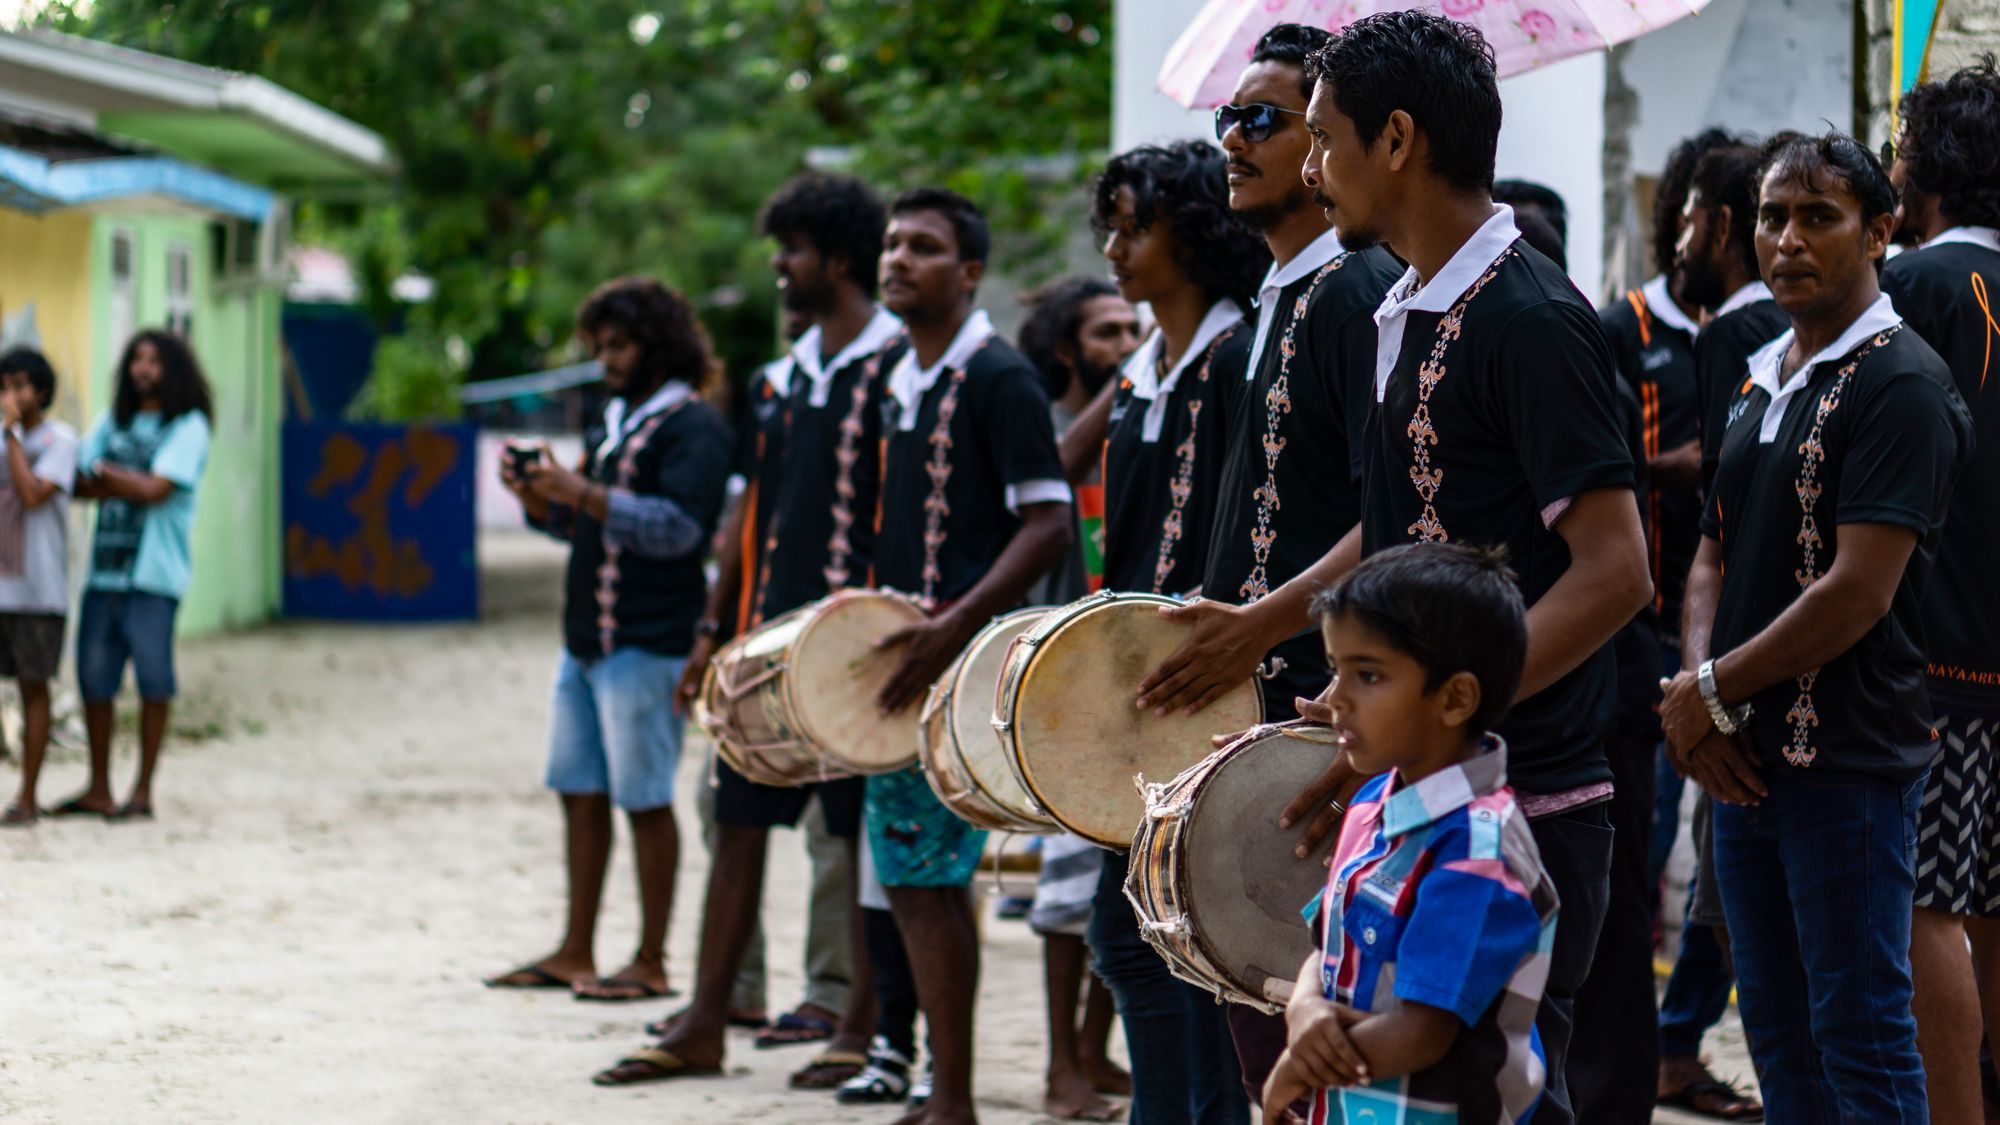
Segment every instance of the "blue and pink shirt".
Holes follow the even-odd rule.
[[[1324,925],[1322,984],[1327,998],[1367,1012],[1384,1014],[1409,1001],[1453,1012],[1465,1025],[1443,1060],[1426,1070],[1357,1087],[1316,1091],[1310,1125],[1381,1120],[1410,1125],[1527,1122],[1543,1088],[1546,1061],[1534,1026],[1549,968],[1559,903],[1524,816],[1507,784],[1505,743],[1489,734],[1475,757],[1407,786],[1395,771],[1372,779],[1362,787],[1346,813],[1318,914]]]

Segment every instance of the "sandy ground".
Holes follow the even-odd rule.
[[[211,737],[171,744],[157,789],[158,822],[126,825],[45,819],[35,830],[0,833],[0,1118],[31,1122],[797,1122],[886,1122],[895,1115],[785,1091],[783,1079],[812,1049],[753,1052],[746,1032],[733,1033],[730,1077],[631,1090],[596,1090],[586,1078],[643,1040],[638,1025],[667,1011],[668,1002],[586,1006],[554,993],[487,992],[477,980],[554,947],[562,893],[556,805],[540,787],[560,548],[514,534],[484,542],[487,619],[475,625],[394,629],[295,623],[183,646],[184,713]],[[1020,923],[988,923],[980,1014],[979,1098],[983,1121],[1004,1125],[1038,1120],[1043,1045],[1039,945]],[[773,1004],[795,1002],[806,867],[794,834],[776,841],[769,899]],[[676,985],[689,984],[705,860],[691,810],[683,814],[683,865],[669,953]],[[630,868],[620,845],[597,949],[605,972],[622,965],[637,932]],[[80,786],[85,767],[75,753],[59,754],[44,774],[43,803],[52,804]],[[1745,1074],[1733,1021],[1715,1036],[1727,1075]],[[699,753],[690,754],[683,784],[697,784]],[[130,777],[130,747],[120,744],[120,777]]]

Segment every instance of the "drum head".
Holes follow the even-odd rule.
[[[1276,732],[1233,749],[1195,794],[1180,860],[1183,901],[1204,949],[1215,964],[1251,994],[1282,1004],[1313,941],[1301,912],[1326,883],[1327,871],[1317,859],[1300,860],[1293,853],[1301,827],[1280,831],[1275,824],[1284,805],[1334,761],[1336,745]],[[1303,734],[1324,736],[1324,728],[1306,728]],[[1265,985],[1269,980],[1281,991],[1275,997]]]
[[[914,603],[898,595],[869,592],[843,592],[817,603],[795,642],[787,675],[787,691],[807,737],[825,754],[857,773],[881,773],[912,765],[918,753],[917,713],[920,702],[893,716],[881,716],[875,700],[897,665],[900,652],[873,648],[877,640],[924,618]]]
[[[1103,846],[1128,849],[1144,812],[1144,800],[1133,778],[1141,774],[1147,782],[1166,782],[1212,752],[1211,736],[1242,731],[1261,722],[1261,698],[1249,680],[1191,718],[1178,712],[1162,717],[1134,708],[1138,682],[1189,636],[1187,628],[1159,617],[1159,607],[1177,603],[1150,594],[1090,598],[1042,619],[1035,648],[1018,684],[1011,716],[1014,759],[1028,790],[1049,816],[1074,833]]]
[[[1034,607],[998,617],[976,636],[964,652],[953,691],[951,716],[959,754],[967,769],[990,798],[1010,811],[1030,820],[1045,819],[1027,795],[1008,760],[1006,747],[993,725],[995,694],[1011,643],[1056,608]]]

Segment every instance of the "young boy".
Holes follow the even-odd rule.
[[[50,685],[60,664],[69,594],[67,529],[69,499],[76,475],[78,440],[74,430],[46,415],[56,390],[56,372],[36,350],[19,349],[0,355],[0,424],[4,424],[4,454],[0,454],[0,676],[18,680],[23,707],[23,768],[18,798],[0,817],[0,826],[26,826],[38,820],[37,785],[50,730]]]
[[[1498,550],[1432,544],[1395,547],[1365,561],[1315,603],[1334,679],[1322,698],[1357,773],[1370,776],[1345,815],[1326,890],[1317,905],[1324,949],[1306,959],[1286,1013],[1287,1045],[1264,1090],[1266,1125],[1285,1121],[1294,1100],[1311,1097],[1311,1125],[1376,1119],[1416,1123],[1528,1121],[1542,1089],[1546,1063],[1534,1025],[1555,929],[1557,898],[1506,778],[1506,746],[1490,729],[1508,709],[1521,677],[1527,642],[1523,599]]]

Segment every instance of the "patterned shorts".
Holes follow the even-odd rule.
[[[1947,913],[1986,918],[2000,918],[2000,763],[1996,763],[1996,728],[2000,728],[2000,716],[1946,716],[1938,724],[1943,750],[1930,772],[1918,812],[1915,905]]]
[[[969,885],[982,857],[987,834],[960,819],[939,801],[919,768],[914,766],[899,772],[867,777],[864,825],[877,874],[884,887],[948,887]]]

